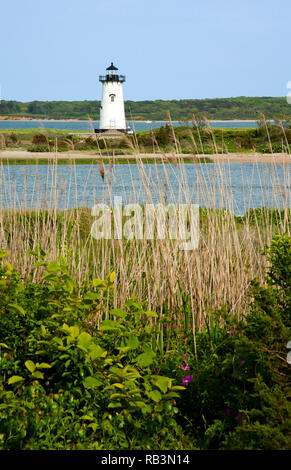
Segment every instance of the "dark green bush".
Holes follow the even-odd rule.
[[[286,361],[287,351],[286,346],[291,337],[290,321],[291,315],[290,301],[291,271],[291,237],[286,235],[277,235],[266,253],[270,265],[266,275],[265,284],[261,285],[257,280],[253,280],[250,292],[253,300],[246,309],[246,317],[240,320],[234,316],[230,318],[229,310],[223,309],[213,313],[211,324],[207,323],[204,330],[197,334],[197,359],[190,348],[184,348],[185,356],[169,353],[168,366],[170,370],[182,379],[187,373],[191,378],[182,397],[177,404],[184,416],[183,423],[184,429],[200,442],[200,447],[204,449],[260,449],[267,450],[291,448],[290,431],[291,416],[290,397],[290,366]]]
[[[9,136],[9,141],[13,144],[19,144],[20,142],[20,140],[18,136],[15,132],[12,132]]]
[[[36,145],[39,144],[46,144],[48,143],[48,139],[47,135],[40,133],[36,134],[35,134],[32,139],[32,143]]]
[[[167,126],[162,126],[156,131],[155,132],[155,138],[157,143],[162,146],[165,145],[167,145],[173,141],[172,131],[169,125],[165,125]]]

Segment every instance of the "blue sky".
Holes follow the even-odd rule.
[[[3,99],[27,101],[34,100],[89,100],[101,98],[101,85],[97,78],[113,60],[127,78],[124,88],[125,99],[134,100],[209,98],[239,96],[287,96],[286,84],[291,78],[290,24],[291,16],[291,0],[285,0],[82,0],[0,0],[0,82]]]

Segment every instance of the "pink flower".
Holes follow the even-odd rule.
[[[189,376],[185,376],[182,380],[182,385],[184,386],[193,381],[193,376],[191,375],[187,375]]]
[[[190,366],[186,365],[184,361],[182,364],[183,371],[184,370],[190,370]]]

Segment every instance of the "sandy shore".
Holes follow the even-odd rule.
[[[208,155],[196,155],[195,158],[200,158],[209,157],[214,162],[227,162],[254,163],[291,163],[291,155],[282,153],[271,154],[249,153],[228,153],[230,154]],[[3,150],[0,153],[0,159],[17,160],[22,160],[30,159],[34,160],[47,159],[52,159],[56,158],[56,154],[43,152],[40,153],[17,150],[13,151]],[[70,160],[79,159],[77,160],[95,158],[100,160],[100,155],[93,153],[71,152],[63,152],[57,154],[57,158]],[[173,154],[139,154],[139,158],[144,159],[160,159],[164,157],[165,161],[168,157],[171,161]],[[132,155],[119,155],[113,158],[119,158],[132,160],[137,158],[136,155]],[[189,155],[182,154],[180,158],[190,158],[195,156]],[[104,158],[108,158],[106,155]]]

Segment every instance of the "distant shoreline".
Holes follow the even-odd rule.
[[[32,118],[23,118],[19,117],[13,118],[3,119],[2,120],[0,116],[0,122],[89,122],[99,122],[99,120],[95,120],[89,121],[91,120],[73,119],[54,119]],[[226,123],[230,122],[241,123],[245,123],[256,122],[256,119],[246,120],[233,119],[231,120],[209,120],[209,122],[217,123],[218,122]],[[147,123],[156,123],[158,122],[167,123],[170,121],[164,120],[128,120],[128,122]],[[190,120],[186,121],[180,120],[172,120],[172,122],[193,122]],[[270,119],[265,121],[271,121]]]

